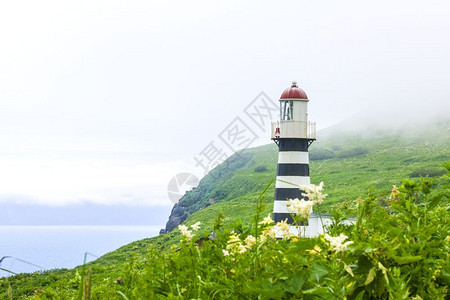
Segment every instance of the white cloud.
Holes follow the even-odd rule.
[[[9,156],[3,155],[0,159],[1,168],[0,173],[0,200],[7,201],[10,194],[20,202],[20,197],[35,204],[60,205],[70,203],[90,202],[109,205],[118,204],[162,206],[171,205],[167,197],[167,184],[172,177],[177,174],[179,166],[176,162],[164,163],[143,163],[118,159],[111,160],[86,158],[78,159],[72,159],[68,157],[46,157],[42,155],[17,156],[13,155]]]

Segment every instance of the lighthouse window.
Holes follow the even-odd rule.
[[[293,101],[289,101],[289,108],[290,106],[289,111],[289,120],[292,120],[293,118]]]
[[[286,120],[286,118],[287,114],[286,116],[287,104],[286,106],[287,102],[286,101],[282,101],[284,102],[281,102],[282,108],[281,120]]]
[[[293,101],[283,101],[281,104],[281,120],[292,120],[292,115]]]
[[[284,102],[282,101],[280,101],[280,120],[283,120],[284,118]]]

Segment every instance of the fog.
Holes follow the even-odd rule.
[[[319,129],[327,128],[349,118],[357,118],[357,128],[369,123],[396,126],[436,119],[437,114],[446,119],[450,110],[450,40],[450,4],[445,1],[378,1],[371,3],[359,1],[286,1],[275,3],[267,1],[127,1],[92,1],[70,3],[57,1],[25,1],[0,3],[0,181],[0,202],[24,202],[32,204],[63,205],[71,203],[124,204],[171,207],[172,203],[167,199],[167,182],[179,172],[189,172],[201,177],[203,172],[193,159],[237,117],[245,118],[244,110],[262,91],[276,103],[283,90],[295,79],[309,96],[309,119],[317,122]],[[269,129],[260,129],[251,124],[257,136],[250,146],[269,143]]]

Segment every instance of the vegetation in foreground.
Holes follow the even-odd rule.
[[[162,251],[157,246],[149,247],[145,257],[131,257],[123,270],[116,273],[120,278],[95,278],[95,267],[79,269],[73,277],[62,285],[35,289],[29,299],[204,299],[208,298],[225,299],[295,299],[445,299],[448,293],[450,270],[448,253],[450,242],[448,216],[449,174],[437,179],[425,178],[403,181],[400,187],[394,187],[390,193],[378,194],[371,192],[364,199],[360,198],[354,203],[349,203],[333,213],[334,222],[328,229],[328,235],[312,238],[296,237],[285,232],[280,240],[273,239],[273,228],[282,232],[287,228],[282,223],[274,224],[270,217],[263,218],[264,205],[263,196],[258,199],[254,220],[246,225],[241,222],[225,225],[220,214],[210,229],[202,230],[203,224],[197,222],[189,226],[183,225],[177,233],[181,241]],[[14,283],[2,278],[1,288],[9,291],[1,295],[19,298],[14,289]],[[354,224],[347,224],[343,222],[350,214],[357,217]],[[450,172],[450,163],[445,166]]]
[[[328,196],[320,208],[320,212],[332,212],[337,221],[349,215],[356,216],[355,199],[370,188],[378,192],[370,194],[378,211],[386,207],[386,200],[393,185],[400,185],[401,179],[413,177],[417,183],[420,176],[427,177],[444,175],[446,170],[439,165],[443,161],[448,161],[449,133],[445,122],[440,122],[408,131],[378,131],[374,135],[346,133],[334,130],[330,131],[327,136],[321,135],[312,146],[310,154],[311,180],[316,183],[324,180]],[[84,292],[79,291],[85,277],[89,284],[88,269],[92,270],[92,283],[84,286],[91,286],[91,299],[123,299],[116,291],[126,292],[132,286],[136,287],[136,277],[142,280],[143,270],[142,262],[149,261],[149,249],[165,257],[171,253],[171,247],[179,247],[181,236],[176,230],[167,234],[133,242],[103,256],[99,259],[71,270],[63,269],[27,274],[21,274],[7,278],[0,278],[0,299],[8,299],[8,286],[14,299],[35,299],[35,295],[39,295],[40,299],[81,299]],[[221,225],[229,231],[244,224],[252,224],[255,207],[255,200],[267,184],[275,178],[277,154],[275,144],[245,150],[230,158],[234,160],[218,166],[203,178],[198,188],[187,194],[182,201],[189,215],[184,223],[187,227],[201,221],[201,233],[215,231],[212,221],[222,214]],[[439,177],[432,185],[432,193],[441,192],[447,193],[441,200],[440,208],[436,207],[432,210],[442,210],[448,204],[448,178]],[[272,211],[273,199],[273,184],[266,192],[260,215],[265,216]],[[131,256],[136,268],[133,284],[127,279]],[[440,281],[448,279],[448,268],[440,276]],[[446,214],[440,221],[440,225],[449,223]],[[383,236],[383,233],[378,230],[372,234]],[[349,233],[341,232],[349,236],[349,241],[354,241]],[[127,294],[130,299],[140,298]],[[420,264],[413,267],[420,271]],[[220,241],[221,234],[218,230],[217,234]],[[363,152],[360,148],[369,150]]]

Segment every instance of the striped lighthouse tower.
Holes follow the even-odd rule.
[[[307,106],[309,101],[306,94],[302,89],[298,87],[297,82],[293,81],[291,87],[283,92],[280,98],[280,121],[272,122],[272,138],[278,146],[279,150],[278,157],[277,173],[273,213],[273,221],[278,222],[288,219],[288,223],[294,223],[286,205],[286,199],[302,198],[302,192],[298,187],[310,184],[309,169],[309,160],[308,149],[310,145],[315,139],[315,123],[308,122],[308,113]]]

